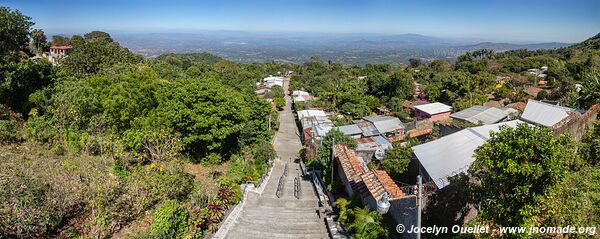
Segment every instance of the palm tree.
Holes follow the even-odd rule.
[[[385,237],[389,234],[383,223],[383,217],[376,211],[371,211],[366,205],[364,208],[356,207],[353,211],[354,220],[349,224],[349,228],[353,233],[353,238],[364,239],[375,239]]]

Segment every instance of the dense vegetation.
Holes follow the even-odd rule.
[[[402,119],[408,114],[402,111],[402,101],[414,99],[414,82],[426,85],[422,90],[430,101],[438,101],[453,106],[454,111],[485,103],[492,94],[496,98],[503,98],[505,104],[526,100],[528,96],[524,91],[526,87],[535,86],[552,91],[541,98],[560,101],[563,105],[579,109],[588,109],[592,104],[600,102],[600,51],[598,47],[599,34],[579,44],[556,50],[539,50],[535,51],[519,50],[495,53],[489,50],[480,50],[463,55],[454,62],[443,60],[433,60],[429,64],[413,58],[407,67],[385,64],[371,64],[364,67],[349,66],[338,63],[325,62],[316,58],[296,68],[298,75],[292,78],[294,88],[306,90],[321,98],[307,105],[326,109],[342,113],[351,118],[361,117],[370,114],[383,104]],[[528,73],[527,69],[543,67],[548,65],[547,85],[537,85],[540,79]],[[500,84],[495,76],[506,76],[512,79],[508,84]]]
[[[284,71],[286,66],[275,64],[238,64],[207,54],[168,55],[149,60],[136,55],[114,41],[108,33],[96,31],[80,36],[54,36],[51,43],[47,42],[42,30],[32,30],[33,22],[19,12],[1,7],[0,17],[5,23],[0,28],[1,43],[0,76],[0,152],[0,235],[11,237],[110,237],[130,226],[131,233],[151,237],[198,237],[215,231],[227,207],[238,202],[240,195],[238,184],[245,181],[258,181],[275,155],[270,143],[273,132],[269,130],[269,118],[276,122],[276,112],[269,102],[256,96],[254,92],[256,81],[273,72]],[[46,60],[30,57],[48,50],[49,45],[68,45],[74,48],[56,67]],[[151,213],[153,222],[150,228],[138,225]]]
[[[580,227],[587,227],[600,224],[600,197],[598,193],[600,182],[600,168],[597,163],[598,155],[591,155],[587,153],[597,147],[586,141],[578,144],[565,135],[554,137],[548,128],[532,127],[523,124],[514,129],[507,127],[496,133],[491,133],[491,139],[477,150],[476,159],[469,171],[473,178],[470,182],[470,194],[479,211],[475,222],[487,224],[494,227],[505,226],[539,227],[544,226],[570,225]],[[595,128],[588,133],[587,138],[598,140],[597,133],[599,124],[597,122]],[[511,237],[527,237],[527,235],[503,235]],[[579,237],[585,237],[590,235],[583,234]]]
[[[152,59],[144,59],[122,47],[107,33],[96,31],[80,36],[53,36],[49,43],[42,29],[32,29],[34,22],[19,12],[0,6],[0,37],[0,183],[0,237],[101,237],[121,236],[185,238],[201,237],[216,230],[228,207],[240,200],[239,182],[258,182],[275,154],[270,144],[277,114],[271,103],[255,95],[256,81],[270,74],[291,69],[297,73],[292,79],[294,88],[306,90],[320,98],[295,107],[320,107],[341,114],[334,119],[339,125],[369,114],[384,106],[402,119],[410,117],[403,107],[404,100],[415,100],[415,82],[427,85],[422,89],[429,100],[445,102],[458,110],[486,102],[491,94],[507,103],[527,100],[524,88],[536,85],[551,92],[537,98],[560,101],[564,105],[584,110],[600,101],[600,64],[599,35],[568,48],[554,50],[493,52],[482,50],[466,54],[454,62],[439,60],[427,63],[412,59],[409,66],[381,64],[358,67],[314,59],[302,65],[267,63],[238,64],[209,54],[171,54]],[[562,136],[554,139],[546,129],[521,127],[500,132],[478,151],[473,171],[478,183],[465,189],[467,195],[481,202],[479,221],[495,225],[549,225],[569,223],[576,225],[598,224],[599,128],[598,123],[579,144]],[[374,238],[388,236],[380,215],[355,206],[342,216],[356,237]],[[333,129],[323,140],[315,161],[309,166],[325,168],[323,178],[330,179],[331,141],[353,145],[355,141]],[[386,154],[386,163],[380,165],[394,176],[407,169],[410,148],[397,147]],[[48,60],[31,58],[48,50],[49,45],[73,45],[71,54],[54,67]],[[538,85],[538,79],[527,73],[527,69],[548,66],[547,85]],[[283,107],[283,89],[276,87],[266,97],[272,99],[275,106]],[[508,84],[499,85],[496,76],[510,76],[513,80]],[[496,184],[511,184],[513,189],[507,191]],[[340,202],[339,206],[345,208],[350,203]]]

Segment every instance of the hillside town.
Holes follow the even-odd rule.
[[[96,30],[111,22],[121,27],[190,26],[206,22],[211,26],[227,19],[228,26],[254,24],[267,28],[300,30],[304,28],[279,28],[295,15],[305,15],[310,30],[336,19],[359,29],[363,25],[386,30],[405,22],[418,26],[424,22],[397,20],[396,3],[329,3],[307,7],[305,2],[258,2],[223,5],[222,1],[165,3],[125,1],[115,3],[84,1],[61,4],[38,2],[7,1],[0,9],[0,238],[133,238],[218,239],[307,238],[352,239],[490,238],[598,238],[600,209],[600,33],[591,32],[584,18],[578,31],[559,24],[547,24],[573,43],[516,44],[481,42],[477,39],[427,37],[417,34],[384,34],[340,33],[339,38],[328,34],[261,32],[260,36],[232,31],[210,31],[190,37],[187,33],[141,33],[141,42],[168,34],[161,44],[172,46],[161,55],[146,57],[121,45],[120,35]],[[525,13],[532,23],[545,17],[567,22],[579,16],[539,15],[559,6],[588,13],[594,4],[518,2],[521,9],[545,9]],[[457,11],[470,11],[465,16],[486,22],[490,16],[476,6],[454,1],[421,6],[453,14],[438,21],[451,28]],[[541,39],[544,27],[522,28],[525,23],[486,28],[517,38],[520,31]],[[259,60],[265,55],[282,57],[252,62],[211,49],[215,45]],[[451,53],[415,54],[428,49],[426,45],[453,49]],[[396,21],[382,21],[368,15],[375,8],[381,14]],[[90,29],[55,33],[57,25]],[[199,38],[212,43],[198,48],[186,43]],[[70,9],[68,19],[57,24],[56,13]],[[277,45],[281,34],[293,34],[284,45]],[[269,24],[251,22],[258,14]],[[220,20],[198,20],[207,14]],[[283,15],[282,9],[294,9],[294,14]],[[505,1],[486,8],[502,8]],[[429,10],[419,16],[434,18]],[[158,14],[147,14],[153,6]],[[443,29],[435,24],[424,28]],[[326,13],[340,17],[323,18]],[[194,14],[178,14],[184,10]]]

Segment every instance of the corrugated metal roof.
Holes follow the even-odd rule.
[[[325,116],[327,115],[325,111],[321,110],[311,109],[307,109],[309,110],[302,110],[297,112],[298,119],[301,119],[308,116]]]
[[[362,119],[364,119],[372,123],[375,127],[380,133],[384,133],[396,131],[405,128],[403,124],[398,118],[390,116],[381,116],[377,115],[379,116],[367,116]]]
[[[303,129],[311,128],[314,134],[320,137],[324,136],[334,127],[334,123],[327,117],[323,111],[317,110],[306,110],[304,111],[299,111],[298,114]]]
[[[299,96],[310,96],[310,94],[308,92],[299,90],[296,90],[292,92],[292,96],[296,97]]]
[[[516,125],[524,122],[517,119],[512,121],[504,122],[495,124],[469,128],[454,133],[433,141],[412,147],[414,153],[423,167],[427,172],[438,188],[443,188],[449,184],[447,178],[462,172],[466,172],[471,164],[475,159],[473,155],[476,149],[487,141],[490,137],[490,131],[497,132],[502,125],[506,125],[510,127],[516,127]]]
[[[337,129],[346,135],[355,135],[362,134],[362,130],[355,124],[349,124],[351,125],[346,125],[337,127]]]
[[[569,112],[575,112],[576,110],[569,108],[550,104],[534,100],[529,100],[521,117],[525,121],[536,124],[545,125],[543,126],[551,127],[562,120],[567,117]]]
[[[380,148],[385,150],[386,149],[392,147],[392,144],[383,137],[378,135],[378,136],[371,137],[367,138],[361,138],[356,140],[357,142],[357,146],[356,150],[359,151],[374,151]]]
[[[499,122],[506,118],[510,112],[498,108],[487,106],[483,106],[477,105],[455,113],[451,114],[450,117],[457,119],[468,121],[475,124],[481,123],[486,124],[491,124]]]
[[[428,104],[413,106],[417,109],[426,113],[430,115],[439,114],[439,113],[448,112],[452,110],[452,107],[439,102],[436,102]]]
[[[370,122],[362,120],[358,121],[355,121],[355,124],[361,129],[363,136],[368,137],[376,135],[379,135],[380,133],[374,125]]]

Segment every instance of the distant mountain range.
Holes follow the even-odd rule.
[[[491,49],[495,51],[504,51],[520,49],[536,50],[541,49],[553,49],[571,46],[573,44],[567,43],[552,42],[546,43],[524,44],[501,43],[485,42],[472,45],[460,46],[459,49],[470,51],[484,49]]]
[[[154,33],[112,34],[120,43],[134,51],[147,57],[155,57],[163,54],[174,53],[193,53],[206,52],[238,62],[251,62],[280,61],[302,63],[315,56],[325,60],[339,61],[351,64],[386,63],[405,63],[411,58],[419,58],[425,60],[442,58],[451,60],[466,52],[481,49],[491,49],[495,51],[502,51],[526,48],[530,50],[559,48],[571,45],[567,43],[546,43],[524,44],[481,42],[476,39],[459,39],[428,36],[416,34],[400,34],[394,35],[372,34],[331,34],[309,33],[256,33],[236,31],[205,31],[194,33]]]

